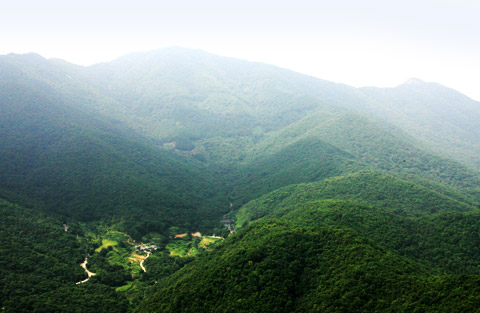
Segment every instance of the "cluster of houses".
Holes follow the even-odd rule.
[[[233,219],[228,217],[225,214],[222,219],[221,222],[224,226],[226,228],[232,233],[236,231],[236,227]]]
[[[141,251],[144,251],[157,250],[157,246],[153,245],[148,245],[150,246],[144,245],[137,245],[136,248],[137,249]]]

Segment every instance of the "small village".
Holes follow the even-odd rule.
[[[147,245],[139,244],[141,245],[136,245],[136,249],[143,252],[151,252],[156,250],[159,248],[155,245]]]

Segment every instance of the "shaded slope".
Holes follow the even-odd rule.
[[[254,138],[254,142],[246,140],[240,149],[252,151],[258,155],[275,142],[275,150],[286,147],[278,142],[283,140],[288,146],[295,140],[317,139],[334,146],[354,156],[357,161],[385,170],[412,174],[444,183],[465,187],[477,186],[480,182],[479,173],[473,173],[460,165],[425,151],[425,147],[441,136],[453,144],[460,133],[446,131],[418,136],[408,125],[415,123],[421,125],[416,116],[409,116],[401,126],[394,115],[386,109],[371,113],[385,100],[380,92],[378,98],[365,96],[365,91],[299,74],[272,66],[217,56],[200,51],[178,48],[169,48],[150,52],[134,54],[88,68],[85,75],[95,85],[129,112],[124,121],[152,137],[167,140],[196,141],[200,145],[204,143],[199,139],[219,138]],[[401,94],[421,110],[432,110],[431,104],[424,101],[424,97],[431,97],[442,103],[442,113],[431,114],[436,125],[442,125],[450,112],[454,112],[461,102],[466,109],[460,114],[453,114],[456,124],[464,123],[465,137],[472,142],[478,139],[475,125],[475,104],[465,102],[465,97],[447,92],[437,93],[435,88],[420,92],[421,88],[405,87]],[[231,153],[220,149],[207,151],[219,154]],[[465,117],[468,112],[474,114],[466,121]],[[255,140],[267,137],[255,146]],[[410,105],[399,99],[399,105]],[[359,112],[369,112],[363,116]],[[452,156],[441,152],[442,156]],[[368,111],[369,105],[375,108]]]
[[[221,162],[228,172],[232,164],[242,161],[262,162],[271,155],[299,141],[320,141],[333,146],[351,155],[355,161],[385,170],[411,174],[453,185],[465,187],[479,186],[480,180],[477,173],[472,173],[458,164],[438,157],[424,151],[425,142],[416,140],[384,121],[383,117],[374,119],[360,115],[370,104],[363,91],[350,87],[325,81],[268,65],[221,57],[200,51],[178,48],[169,48],[155,51],[133,54],[105,63],[86,68],[69,64],[58,60],[46,60],[36,55],[2,57],[0,64],[5,68],[5,79],[31,79],[56,92],[77,109],[109,117],[116,122],[120,122],[151,138],[160,139],[162,143],[175,143],[180,150],[197,148],[193,153],[202,161]],[[234,141],[237,149],[246,153],[229,150],[224,143]],[[247,168],[256,168],[255,164],[242,163]],[[315,166],[307,160],[304,165],[309,168]],[[309,159],[316,159],[314,152]],[[417,95],[414,91],[412,97],[416,99]]]
[[[284,186],[297,183],[318,181],[327,178],[346,174],[367,167],[366,165],[356,161],[353,156],[331,145],[313,138],[298,141],[286,146],[278,152],[261,154],[253,160],[250,160],[244,165],[239,166],[235,180],[235,186],[238,186],[233,197],[238,196],[237,201],[244,202],[258,197],[266,193]]]
[[[222,194],[208,172],[195,160],[187,160],[155,147],[152,143],[119,124],[105,118],[93,111],[84,108],[80,109],[63,96],[39,80],[25,79],[0,80],[0,169],[0,188],[8,192],[8,196],[21,203],[34,203],[40,207],[83,220],[94,220],[100,218],[130,216],[125,227],[135,236],[148,230],[164,230],[169,223],[189,225],[200,228],[208,224],[211,217],[219,215],[223,205],[227,207],[227,200],[221,200]],[[210,191],[204,188],[205,181],[209,181]]]
[[[76,238],[77,234],[82,235],[81,229],[75,224],[69,224],[68,232],[65,232],[61,221],[41,213],[36,210],[16,205],[0,199],[0,240],[0,302],[3,312],[73,312],[86,311],[95,308],[95,312],[126,312],[128,302],[116,293],[113,289],[101,284],[79,286],[74,283],[85,278],[85,273],[79,265],[82,261],[89,247],[84,241],[80,241]]]

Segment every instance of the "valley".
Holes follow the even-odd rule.
[[[356,88],[311,77],[266,64],[216,56],[201,51],[178,48],[170,48],[128,55],[112,61],[85,67],[33,54],[0,56],[0,212],[3,217],[0,221],[0,306],[4,312],[91,312],[170,312],[475,312],[480,306],[480,153],[480,104],[442,85],[414,80],[394,88]]]

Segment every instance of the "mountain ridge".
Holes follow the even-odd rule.
[[[281,311],[280,302],[289,311],[468,311],[476,307],[479,275],[478,227],[480,202],[480,118],[479,103],[438,84],[414,81],[392,88],[356,88],[315,78],[267,64],[251,62],[178,47],[127,55],[112,61],[85,67],[33,54],[0,56],[0,199],[0,208],[6,217],[0,223],[0,231],[9,242],[0,242],[0,249],[10,254],[2,262],[0,305],[10,312],[35,311],[87,311],[94,307],[100,312],[141,310],[194,311]],[[82,280],[85,273],[79,265],[86,257],[95,277],[79,286],[68,283]],[[49,282],[50,265],[63,272]]]

